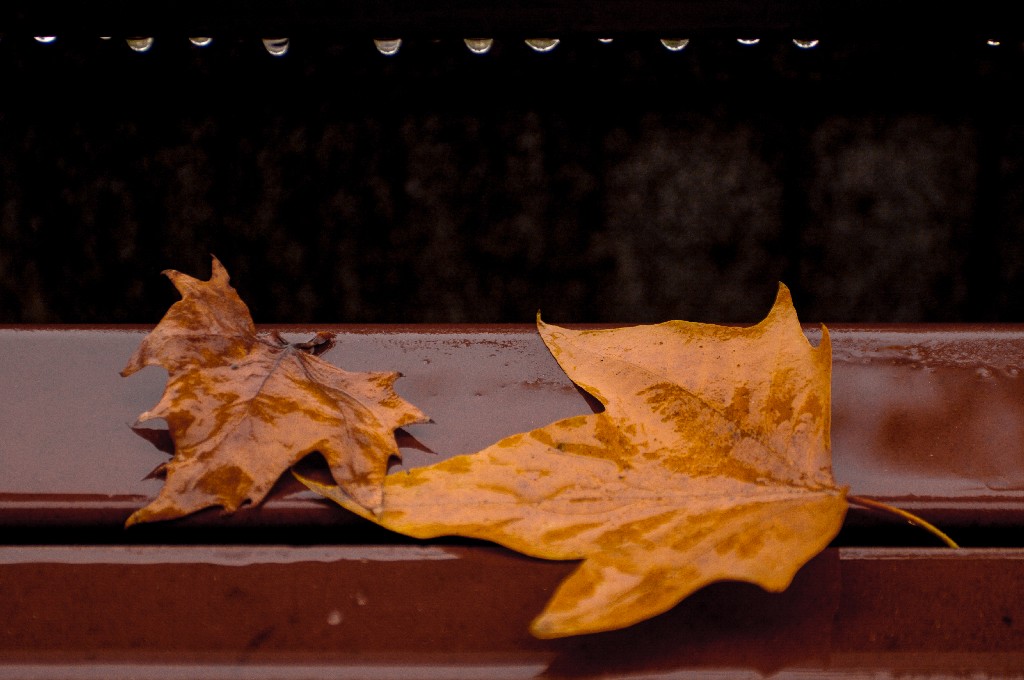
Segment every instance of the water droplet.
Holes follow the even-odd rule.
[[[364,606],[368,603],[368,599],[365,594],[360,591],[357,591],[354,596],[355,604],[360,607]]]
[[[536,52],[544,53],[549,52],[555,48],[559,44],[560,40],[558,39],[544,38],[525,39],[526,44]]]
[[[56,40],[56,36],[35,36],[34,39],[38,42],[44,44],[51,44]]]
[[[751,46],[756,45],[760,43],[760,38],[738,38],[737,41],[740,45]]]
[[[814,48],[818,46],[820,41],[816,39],[793,39],[793,44],[802,49],[810,49]]]
[[[208,37],[190,37],[189,40],[190,43],[198,47],[206,47],[212,43],[212,38]]]
[[[481,39],[465,39],[464,42],[468,49],[475,54],[484,54],[490,51],[493,45],[493,39]]]
[[[1001,45],[1001,41],[993,39],[990,39],[986,41],[986,45],[987,45],[991,47],[998,47]]]
[[[609,44],[613,42],[613,38],[600,38],[599,37],[598,42],[605,44]]]
[[[1006,373],[1009,377],[1016,378],[1020,376],[1021,370],[1017,367],[1012,365],[1006,368]]]
[[[268,53],[273,56],[278,57],[284,56],[288,52],[290,45],[289,38],[264,38],[262,41],[265,48]]]
[[[987,379],[992,377],[992,372],[989,368],[985,367],[980,367],[975,370],[977,376],[983,379]]]
[[[343,617],[340,611],[335,609],[329,612],[327,619],[327,623],[331,626],[335,626],[339,625],[343,621]]]
[[[669,50],[675,52],[680,51],[687,47],[690,41],[689,39],[661,39],[660,41],[663,46]]]
[[[141,53],[147,52],[152,46],[155,40],[151,37],[138,37],[134,38],[130,38],[126,39],[126,43],[133,51]]]
[[[398,53],[402,43],[401,39],[375,39],[373,42],[380,53],[386,56],[392,56]]]

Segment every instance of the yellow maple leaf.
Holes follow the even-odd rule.
[[[314,450],[324,454],[335,480],[358,505],[379,512],[388,457],[400,455],[393,429],[404,425],[429,420],[420,410],[398,397],[393,388],[398,372],[352,373],[333,366],[309,351],[328,338],[319,336],[312,342],[292,346],[276,334],[258,335],[247,308],[235,291],[223,266],[214,257],[211,279],[204,282],[176,271],[165,272],[183,296],[145,338],[122,372],[125,377],[149,365],[160,365],[168,371],[168,383],[159,404],[139,416],[139,421],[164,418],[176,448],[173,459],[166,465],[166,481],[155,500],[129,517],[127,524],[175,518],[214,505],[233,512],[246,502],[259,503],[287,469]]]
[[[544,638],[619,629],[663,612],[699,588],[718,580],[750,581],[772,591],[784,590],[802,564],[826,547],[841,526],[847,508],[846,491],[832,480],[829,440],[831,351],[827,328],[818,347],[812,347],[801,330],[788,290],[781,285],[775,305],[765,320],[750,328],[737,328],[676,321],[658,325],[606,330],[570,330],[538,322],[540,334],[566,373],[606,406],[602,413],[572,417],[503,440],[484,450],[386,478],[384,512],[377,517],[352,500],[344,490],[303,479],[311,489],[388,528],[417,538],[457,535],[489,540],[538,558],[584,561],[558,588],[530,630]]]

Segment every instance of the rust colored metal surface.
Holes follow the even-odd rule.
[[[918,511],[949,526],[1024,524],[1024,327],[913,327],[834,327],[833,446],[836,477],[855,492]],[[158,490],[160,482],[146,475],[169,456],[159,431],[132,428],[136,415],[158,402],[165,375],[154,367],[125,380],[117,374],[146,331],[141,328],[0,328],[0,380],[6,398],[0,402],[0,527],[116,527]],[[401,439],[405,466],[420,466],[447,456],[478,450],[503,437],[592,409],[590,403],[566,378],[531,327],[337,327],[337,344],[324,358],[349,370],[400,370],[397,391],[432,416],[431,424],[410,426]],[[246,509],[230,519],[213,510],[184,521],[181,526],[290,526],[344,522],[344,516],[293,484],[283,483],[261,509]],[[318,329],[285,328],[296,340]],[[866,514],[853,513],[851,523],[873,521]]]
[[[147,547],[7,547],[0,551],[0,677],[239,677],[426,678],[704,677],[710,672],[731,677],[756,677],[760,674],[862,676],[874,673],[1015,676],[1024,666],[1024,551],[830,549],[806,566],[786,593],[770,594],[748,584],[724,583],[709,586],[659,618],[620,631],[544,642],[530,637],[526,626],[573,564],[531,560],[497,548],[419,547]]]
[[[213,510],[179,522],[121,530],[122,521],[157,492],[160,483],[146,475],[168,457],[168,440],[158,430],[133,428],[136,415],[158,401],[165,374],[153,368],[125,380],[117,374],[144,334],[145,328],[0,328],[0,530],[0,678],[406,678],[777,677],[949,676],[1018,677],[1024,667],[1024,548],[947,549],[832,547],[801,570],[788,591],[771,595],[750,584],[721,583],[705,588],[662,616],[621,631],[555,641],[534,640],[526,626],[574,564],[533,560],[501,549],[463,542],[413,544],[380,534],[366,538],[353,518],[285,480],[265,505],[227,517]],[[997,532],[1019,547],[1024,515],[1024,327],[834,327],[833,446],[836,477],[856,492],[918,511],[982,545]],[[409,427],[399,438],[407,467],[479,449],[507,435],[592,409],[592,403],[565,377],[531,327],[337,327],[337,344],[324,358],[349,370],[401,370],[397,391],[432,416],[433,423]],[[852,512],[847,525],[864,528],[871,541],[894,534],[877,531],[872,515]],[[322,329],[285,329],[295,340]]]

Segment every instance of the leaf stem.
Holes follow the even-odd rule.
[[[959,548],[959,545],[946,534],[935,526],[920,517],[909,512],[868,498],[854,495],[847,495],[847,500],[852,504],[897,515],[911,523],[931,533],[940,539],[950,548]]]

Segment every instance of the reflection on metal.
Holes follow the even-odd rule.
[[[126,39],[126,43],[133,51],[141,53],[147,52],[152,46],[155,40],[151,37],[137,37]]]
[[[800,48],[805,49],[810,49],[814,48],[818,46],[820,41],[816,39],[793,39],[793,44]]]
[[[268,53],[273,56],[278,57],[284,56],[288,52],[290,45],[288,38],[264,38],[262,41],[265,48]]]
[[[761,38],[738,38],[737,41],[740,45],[751,46],[759,44]]]
[[[190,37],[189,40],[190,43],[198,47],[205,47],[212,43],[212,38],[208,37]]]
[[[56,40],[56,36],[34,36],[34,39],[38,42],[44,44],[51,44]]]
[[[598,42],[606,44],[612,43],[614,39],[610,38],[600,38],[599,37]]]
[[[689,39],[661,39],[660,41],[665,48],[674,52],[680,51],[687,47],[690,41]]]
[[[1001,41],[999,40],[994,39],[990,39],[986,41],[986,45],[993,47],[998,47],[1001,45]]]
[[[493,45],[493,39],[468,38],[464,40],[464,42],[468,49],[475,54],[485,54],[490,51]]]
[[[539,38],[525,40],[526,44],[535,51],[543,53],[552,51],[560,42],[560,39]]]
[[[402,43],[401,39],[375,39],[373,42],[380,53],[386,56],[392,56],[398,53]]]

